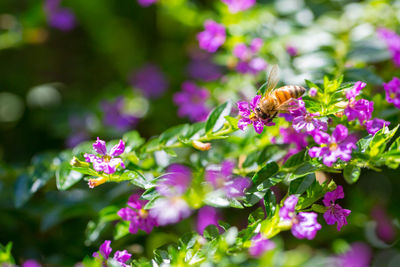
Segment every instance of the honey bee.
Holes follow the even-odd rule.
[[[272,121],[276,116],[280,112],[287,112],[292,109],[296,107],[297,99],[303,95],[306,90],[304,87],[296,85],[286,85],[276,89],[275,88],[279,80],[279,69],[277,65],[273,65],[271,70],[268,76],[267,86],[266,90],[264,94],[257,105],[255,109],[255,116],[259,119],[267,123]]]

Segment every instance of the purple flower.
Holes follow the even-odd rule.
[[[363,88],[365,88],[366,84],[366,83],[359,81],[357,81],[353,87],[346,92],[346,98],[349,100],[354,100],[360,93]]]
[[[221,24],[219,24],[212,20],[207,20],[204,24],[205,29],[204,31],[197,34],[197,40],[198,38],[200,48],[207,51],[212,53],[216,52],[219,47],[225,42],[226,38],[226,34],[225,27]]]
[[[283,143],[286,144],[291,144],[291,143],[295,144],[298,151],[299,151],[304,148],[308,145],[307,138],[307,134],[303,133],[296,132],[293,127],[289,126],[288,128],[280,128],[280,134],[282,137]]]
[[[391,123],[382,119],[377,118],[373,118],[375,119],[366,122],[365,125],[368,133],[372,135],[373,135],[385,126],[389,126],[390,124]]]
[[[220,0],[224,3],[228,5],[229,10],[231,13],[235,13],[246,10],[252,7],[256,2],[256,0]]]
[[[365,267],[370,266],[371,256],[371,250],[366,244],[359,242],[352,244],[350,250],[343,254],[337,257],[337,261],[335,266],[346,267]]]
[[[394,32],[388,29],[382,28],[381,28],[377,30],[378,35],[386,44],[388,48],[388,49],[392,55],[392,59],[394,64],[398,67],[400,67],[400,36],[398,35]]]
[[[298,53],[298,51],[296,47],[291,45],[287,45],[286,47],[286,51],[291,57],[295,57]]]
[[[151,64],[147,64],[133,74],[130,79],[131,84],[141,90],[142,94],[146,97],[150,99],[154,99],[158,98],[163,95],[168,86],[168,83],[164,75],[161,71],[158,66]]]
[[[93,145],[93,149],[98,155],[91,154],[85,153],[84,155],[86,162],[90,162],[93,164],[93,168],[98,172],[102,171],[107,174],[111,174],[115,172],[117,167],[120,166],[123,168],[126,168],[121,158],[115,158],[120,155],[124,152],[125,148],[125,143],[120,139],[119,143],[111,148],[110,154],[107,154],[107,150],[105,141],[101,140],[97,136],[97,141]]]
[[[237,70],[242,73],[247,73],[256,74],[266,69],[267,65],[266,61],[260,57],[256,57],[256,55],[262,46],[263,40],[259,38],[254,38],[248,48],[244,43],[237,44],[234,48],[233,53],[239,60],[239,61],[236,67]]]
[[[101,106],[104,115],[103,120],[105,125],[114,127],[118,130],[125,131],[135,126],[138,122],[138,118],[130,114],[124,113],[124,97],[118,97],[114,102],[102,101]]]
[[[309,134],[313,134],[313,132],[317,130],[321,130],[325,131],[327,128],[327,124],[324,122],[314,117],[320,116],[319,115],[319,113],[311,113],[307,112],[302,100],[300,100],[299,103],[299,108],[290,111],[290,116],[291,114],[293,118],[292,123],[292,127],[298,132],[304,131]]]
[[[294,236],[299,239],[303,239],[306,238],[310,240],[314,239],[318,230],[322,228],[320,224],[318,223],[317,218],[317,213],[311,212],[301,212],[295,216],[294,222],[292,226],[292,230],[291,231],[293,235]]]
[[[318,92],[319,91],[315,88],[310,88],[310,89],[308,93],[310,97],[314,97],[317,96]]]
[[[299,198],[295,195],[290,195],[284,202],[284,204],[279,211],[279,215],[281,219],[291,221],[292,225],[291,231],[294,236],[299,239],[303,239],[306,238],[310,240],[314,238],[317,232],[317,231],[321,229],[321,225],[317,221],[317,214],[313,212],[301,212],[296,215],[295,208]]]
[[[313,147],[309,149],[309,155],[313,158],[318,157],[322,157],[324,164],[330,167],[339,158],[343,161],[350,161],[351,157],[352,150],[356,148],[356,139],[354,136],[348,135],[348,129],[339,123],[336,127],[331,136],[325,132],[317,131],[314,134],[314,139],[316,143],[322,145],[321,147]]]
[[[254,130],[259,134],[261,134],[265,126],[275,125],[275,123],[269,122],[267,122],[258,118],[255,114],[255,108],[256,108],[259,101],[260,101],[261,97],[260,95],[256,95],[251,101],[250,104],[244,101],[240,101],[236,104],[239,110],[239,114],[241,117],[238,123],[238,128],[242,130],[244,130],[249,124],[253,124]]]
[[[71,10],[67,8],[63,8],[60,6],[61,0],[46,0],[45,5],[45,9],[47,16],[48,22],[50,26],[58,29],[63,31],[67,31],[71,30],[75,27],[76,23],[76,21],[75,16]]]
[[[376,229],[376,233],[378,237],[382,240],[387,243],[390,243],[394,241],[396,237],[396,228],[392,220],[387,213],[386,209],[383,207],[379,205],[375,206],[372,211],[372,215],[373,219],[377,222]]]
[[[159,0],[138,0],[138,4],[144,7],[147,7],[157,2]]]
[[[98,252],[94,252],[92,256],[96,258],[102,262],[102,266],[107,266],[106,262],[109,258],[112,251],[112,250],[111,246],[110,248],[111,242],[110,240],[105,240],[103,244],[99,247],[100,255]],[[125,250],[121,251],[116,251],[114,254],[113,259],[118,262],[120,266],[125,267],[130,266],[125,263],[131,258],[131,254],[130,254]]]
[[[25,261],[24,262],[21,266],[22,267],[41,267],[41,265],[35,260],[33,259],[29,259]],[[6,266],[8,265],[3,265]]]
[[[337,221],[337,230],[340,231],[341,227],[348,224],[346,219],[347,217],[351,212],[351,211],[347,209],[343,209],[340,205],[334,202],[338,199],[342,199],[344,198],[344,194],[342,186],[337,186],[337,188],[331,192],[327,192],[324,197],[323,202],[326,207],[328,207],[328,209],[324,214],[323,216],[328,225],[332,225],[336,223]]]
[[[84,141],[86,141],[90,139],[89,130],[89,124],[91,124],[93,119],[92,115],[87,114],[81,117],[76,115],[73,115],[68,118],[68,122],[71,133],[66,140],[66,143],[67,147],[72,148],[76,146]]]
[[[192,174],[190,169],[184,165],[174,164],[167,168],[167,173],[159,181],[156,188],[162,197],[158,198],[154,203],[153,207],[150,211],[150,215],[154,217],[159,225],[163,225],[175,223],[187,217],[191,214],[191,209],[183,197],[183,195],[186,191],[192,179]]]
[[[230,161],[224,161],[221,166],[218,166],[218,168],[212,169],[206,169],[205,179],[216,189],[222,190],[228,198],[235,198],[244,196],[244,192],[250,185],[249,179],[242,177],[233,178],[232,174],[234,166],[234,163]]]
[[[383,84],[386,94],[386,99],[388,103],[392,103],[396,108],[400,109],[400,79],[396,77],[394,77],[390,82],[386,83]]]
[[[144,208],[148,201],[146,200],[140,200],[138,194],[134,194],[129,197],[128,203],[128,207],[120,209],[118,212],[118,214],[123,220],[130,221],[129,231],[133,234],[135,234],[138,232],[139,228],[149,234],[152,230],[157,224],[156,219],[149,214],[149,211],[144,209]]]
[[[204,121],[208,116],[209,110],[205,103],[209,96],[208,90],[201,88],[197,87],[193,82],[184,82],[182,85],[182,91],[174,94],[173,100],[176,105],[179,106],[178,111],[178,117],[189,117],[190,120],[194,122],[200,121]]]
[[[194,79],[200,80],[203,81],[213,81],[219,79],[222,75],[220,66],[217,65],[213,63],[208,55],[209,54],[195,53],[192,55],[192,59],[189,64],[187,68],[187,71],[190,76]]]
[[[263,237],[261,233],[256,234],[251,240],[251,245],[249,248],[249,254],[253,257],[257,258],[261,256],[267,251],[271,250],[275,248],[275,243],[268,239]]]
[[[200,209],[199,209],[197,217],[197,232],[202,235],[204,231],[205,228],[210,225],[214,225],[219,228],[221,227],[218,224],[219,216],[217,211],[218,210],[214,208],[209,206],[205,206]]]
[[[360,124],[364,124],[365,122],[371,118],[372,113],[373,109],[373,105],[374,103],[365,99],[362,99],[358,100],[350,100],[348,105],[345,109],[344,112],[350,122],[356,119],[358,119],[360,123]]]

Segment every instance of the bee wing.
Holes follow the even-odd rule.
[[[278,65],[274,64],[271,68],[271,69],[268,76],[267,85],[266,90],[264,95],[265,95],[271,92],[276,86],[279,81],[279,76],[280,76],[279,72],[279,68]]]
[[[292,98],[291,98],[286,101],[278,106],[277,106],[276,110],[278,110],[280,112],[287,112],[291,110],[297,109],[299,107],[299,103],[298,99]]]

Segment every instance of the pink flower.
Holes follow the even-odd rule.
[[[110,248],[111,242],[110,240],[105,240],[103,244],[100,246],[99,251],[101,253],[95,252],[91,255],[95,258],[96,258],[102,262],[102,266],[107,266],[106,263],[109,258],[112,251],[112,250],[111,246]],[[119,263],[121,267],[126,267],[131,266],[126,264],[127,261],[131,258],[131,254],[130,254],[125,250],[121,251],[115,251],[113,259]]]
[[[346,98],[349,100],[354,100],[360,93],[363,88],[365,88],[366,84],[366,83],[359,81],[357,81],[353,87],[346,92]]]
[[[138,0],[138,4],[144,7],[147,7],[157,2],[159,0]]]
[[[256,55],[262,46],[263,42],[262,38],[254,38],[248,48],[243,42],[238,44],[234,47],[233,54],[240,60],[236,67],[237,70],[242,73],[248,73],[257,74],[261,71],[265,70],[267,67],[266,61],[262,58],[256,56]]]
[[[385,42],[388,48],[388,49],[392,55],[392,57],[393,63],[397,66],[395,67],[400,67],[400,36],[395,32],[388,29],[383,28],[379,28],[377,31],[378,36]]]
[[[251,245],[249,248],[249,254],[253,257],[257,258],[261,256],[267,251],[271,250],[275,248],[275,243],[268,239],[263,237],[261,233],[256,234],[251,240]]]
[[[149,211],[144,209],[144,208],[148,201],[146,200],[140,200],[138,194],[134,194],[129,197],[128,203],[128,207],[120,209],[117,214],[125,221],[130,221],[129,232],[135,235],[138,231],[140,229],[144,231],[149,234],[152,231],[153,227],[157,226],[156,218],[154,218],[150,213],[149,215]]]
[[[400,109],[400,79],[396,77],[395,76],[392,80],[387,83],[385,83],[383,84],[385,92],[386,92],[386,100],[388,103],[392,103],[396,108]]]
[[[197,217],[197,224],[196,228],[198,233],[202,235],[204,231],[205,228],[210,225],[214,225],[219,228],[221,227],[218,225],[219,215],[216,209],[212,207],[208,206],[205,206],[200,209],[199,209]]]
[[[356,243],[351,244],[350,250],[343,254],[338,256],[336,260],[336,265],[334,266],[341,267],[365,267],[370,266],[371,257],[372,255],[370,247],[365,244],[360,242],[356,242]]]
[[[366,122],[365,125],[368,133],[372,135],[373,135],[385,126],[389,126],[390,124],[391,123],[382,119],[377,118],[373,118],[375,119]]]
[[[229,10],[231,13],[235,13],[246,10],[252,7],[256,2],[256,0],[222,0],[222,2],[228,5]]]
[[[219,24],[212,20],[207,20],[204,24],[205,30],[202,32],[198,33],[197,38],[198,39],[200,48],[207,51],[212,53],[216,52],[219,47],[223,44],[224,44],[226,38],[226,34],[225,27],[221,24]]]
[[[338,199],[342,199],[344,198],[344,194],[342,186],[337,186],[337,187],[334,191],[328,192],[325,195],[323,201],[324,205],[329,208],[328,209],[324,214],[323,216],[328,225],[332,225],[336,223],[337,223],[337,229],[339,232],[341,228],[345,225],[347,225],[347,219],[346,221],[347,216],[351,213],[351,211],[347,209],[343,209],[340,205],[334,202]]]
[[[300,108],[299,108],[289,112],[293,117],[292,123],[292,127],[298,132],[302,132],[303,131],[307,133],[308,134],[313,134],[313,132],[317,130],[321,130],[325,131],[327,128],[327,124],[324,122],[314,117],[320,116],[319,115],[319,113],[309,113],[303,105],[304,101],[300,100],[299,101]]]
[[[131,75],[130,80],[132,85],[136,87],[141,91],[144,96],[150,99],[154,99],[158,98],[163,95],[166,90],[168,86],[168,82],[160,69],[157,65],[151,64],[146,64],[138,70]]]
[[[275,123],[269,122],[267,122],[258,118],[255,114],[255,108],[256,108],[259,101],[260,101],[261,97],[260,95],[256,95],[251,101],[249,105],[249,103],[242,101],[237,102],[237,106],[239,110],[239,114],[241,117],[238,123],[238,128],[242,130],[244,130],[249,124],[253,124],[254,130],[259,134],[261,134],[265,126],[275,125]]]
[[[103,172],[107,174],[111,174],[115,172],[117,167],[120,166],[123,168],[126,168],[121,158],[116,158],[124,152],[125,148],[125,143],[120,139],[119,143],[111,148],[110,154],[107,154],[107,150],[105,141],[101,140],[97,136],[97,140],[93,145],[93,149],[98,155],[91,154],[85,153],[84,157],[86,161],[93,164],[93,168],[98,172]]]
[[[296,47],[291,45],[287,45],[289,46],[286,46],[286,52],[292,57],[296,56],[298,53],[298,51]]]

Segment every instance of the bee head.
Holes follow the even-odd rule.
[[[255,113],[258,118],[263,120],[267,120],[269,118],[268,114],[267,114],[261,110],[260,106],[258,104],[257,107],[255,109]]]

